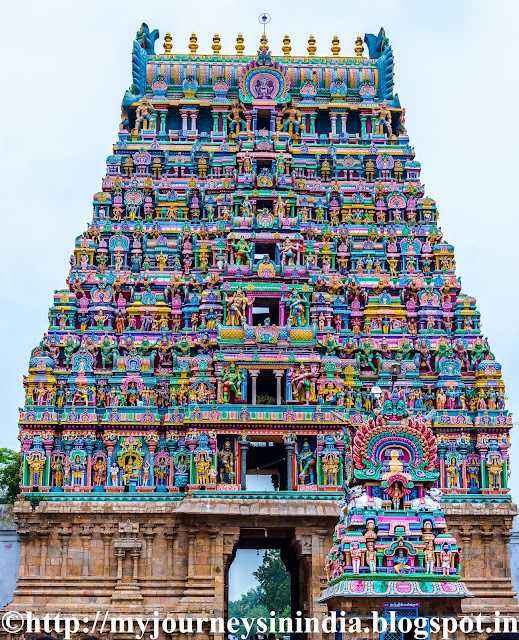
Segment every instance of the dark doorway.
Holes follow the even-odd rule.
[[[271,212],[273,212],[274,205],[272,199],[258,199],[256,202],[256,210],[259,211],[263,209],[267,209]],[[267,163],[265,167],[270,170],[271,166],[271,161],[258,161],[258,167],[261,162]]]
[[[287,469],[286,450],[283,443],[261,442],[256,443],[252,443],[247,453],[247,472],[250,476],[256,474],[261,475],[271,475],[274,490],[276,487],[276,483],[279,483],[279,490],[287,490]],[[255,444],[264,446],[252,446]]]
[[[257,404],[270,405],[277,405],[277,382],[273,372],[266,370],[261,370],[257,379]],[[282,396],[280,404],[283,404],[283,398]]]
[[[272,161],[268,159],[257,159],[257,162],[256,166],[258,175],[260,173],[262,169],[266,169],[270,172],[272,172]],[[264,208],[267,206],[263,204],[264,205],[258,206],[256,207],[259,209]],[[264,201],[259,201],[262,202]],[[270,209],[272,208],[271,206]]]
[[[271,115],[270,110],[258,109],[257,124],[257,130],[265,129],[270,131],[270,117]]]
[[[276,260],[276,243],[272,242],[262,243],[255,242],[255,259],[260,260],[264,255],[268,255],[271,260],[275,262]]]
[[[270,325],[279,325],[279,298],[265,298],[257,296],[255,299],[252,311],[253,319],[252,326],[256,326],[259,324],[264,324],[265,319],[270,317]]]

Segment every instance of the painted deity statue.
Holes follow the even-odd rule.
[[[152,119],[152,115],[153,105],[151,104],[146,96],[144,96],[141,101],[141,104],[137,107],[136,112],[136,117],[135,128],[138,132],[142,125],[143,129],[146,122],[146,128],[149,128]]]
[[[298,135],[301,129],[303,128],[301,111],[296,106],[292,99],[282,110],[282,119],[283,117],[282,131],[287,132],[292,135]]]
[[[248,265],[252,248],[249,244],[244,238],[240,238],[237,242],[232,242],[232,247],[235,253],[235,258],[237,266],[238,265],[244,266]]]
[[[243,378],[243,372],[232,362],[224,371],[222,378],[222,403],[229,403],[231,398],[231,393],[234,393],[236,399],[241,399],[241,385]]]
[[[289,378],[292,386],[293,396],[296,401],[304,402],[308,405],[311,401],[315,400],[315,383],[312,379],[314,374],[301,363],[298,369],[292,369],[289,374]]]
[[[306,439],[296,457],[299,467],[299,477],[302,484],[315,484],[316,480],[316,458],[315,453],[311,448],[307,440]]]
[[[234,455],[231,444],[229,439],[226,439],[222,448],[218,453],[218,471],[220,484],[225,482],[225,477],[226,475],[229,479],[234,478]]]
[[[247,127],[245,119],[246,117],[246,112],[244,107],[238,100],[234,100],[231,104],[227,117],[229,124],[229,129],[231,134],[238,134],[247,130]]]
[[[282,298],[281,302],[285,302],[285,305],[288,311],[288,323],[301,327],[306,325],[305,303],[307,302],[305,297],[298,293],[297,289],[294,288],[286,301]]]
[[[387,102],[384,100],[381,104],[376,111],[376,116],[375,125],[377,129],[377,133],[382,134],[386,131],[389,137],[392,135],[391,112],[387,105]]]
[[[250,298],[244,293],[241,287],[236,290],[234,294],[226,297],[228,312],[226,324],[232,326],[240,326],[246,322],[246,311],[248,307],[252,306],[255,298]]]

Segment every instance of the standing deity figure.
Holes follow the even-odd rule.
[[[99,458],[93,466],[94,473],[93,484],[96,486],[102,486],[106,479],[106,464],[102,458]]]
[[[479,476],[480,466],[474,458],[471,458],[467,467],[467,479],[469,488],[479,488]]]
[[[315,454],[312,450],[307,440],[306,439],[296,457],[297,461],[299,464],[299,476],[301,484],[315,484],[316,480],[315,474],[316,464],[317,464]],[[305,483],[308,477],[309,482]]]
[[[28,460],[28,464],[30,472],[30,484],[33,486],[40,486],[44,484],[43,474],[46,462],[45,458],[42,459],[35,457],[32,459]]]
[[[425,565],[425,571],[430,574],[434,574],[435,570],[435,561],[434,544],[433,540],[427,540],[424,553]]]
[[[232,242],[232,247],[235,253],[235,259],[237,265],[243,266],[247,265],[250,259],[250,254],[252,248],[243,237],[238,240],[238,242]],[[244,203],[247,201],[247,197]]]
[[[489,487],[492,489],[501,489],[501,480],[503,464],[494,458],[488,465],[487,463],[487,468],[489,479]]]
[[[246,112],[244,107],[238,100],[234,100],[231,104],[227,118],[229,122],[229,127],[230,133],[235,134],[246,131],[247,127],[245,120],[246,116]]]
[[[197,474],[197,483],[203,485],[209,484],[210,477],[209,472],[211,464],[211,456],[210,452],[206,451],[199,451],[195,456],[195,466]]]
[[[300,129],[303,129],[301,111],[296,106],[292,99],[283,109],[281,113],[283,119],[282,132],[287,132],[291,135],[295,135],[299,134]]]
[[[375,545],[373,540],[366,540],[366,562],[368,566],[369,570],[372,574],[376,573],[376,560],[377,558],[375,549]]]
[[[285,266],[295,266],[295,248],[292,242],[288,236],[283,243],[279,250],[281,255],[281,264]]]
[[[54,473],[54,480],[53,484],[57,487],[62,487],[64,482],[63,466],[61,457],[56,457],[54,463],[50,466]]]
[[[161,457],[158,462],[156,462],[154,467],[155,483],[159,486],[163,486],[168,484],[168,472],[169,470],[168,465],[164,457]]]
[[[232,326],[239,326],[247,321],[246,320],[245,314],[247,307],[249,307],[253,304],[254,299],[248,298],[240,286],[234,294],[227,296],[226,300],[228,309],[228,315],[226,320],[226,324]]]
[[[292,369],[289,374],[289,378],[292,385],[293,396],[294,400],[304,402],[308,405],[311,400],[315,400],[315,383],[311,380],[312,372],[306,369],[302,362],[297,370]]]
[[[289,324],[295,324],[300,327],[306,326],[305,307],[306,299],[298,293],[295,287],[286,301],[284,298],[284,293],[281,302],[284,302],[289,312],[288,320]]]
[[[450,572],[452,553],[450,549],[450,545],[447,543],[443,543],[442,550],[440,554],[440,561],[443,575],[448,576]]]
[[[391,110],[387,107],[387,103],[385,99],[375,112],[376,118],[375,125],[377,129],[377,134],[384,135],[384,128],[387,132],[388,136],[392,136],[391,114]]]
[[[70,466],[72,471],[72,485],[78,486],[83,484],[83,474],[85,466],[85,463],[81,461],[80,457],[76,456],[72,462]]]
[[[243,378],[243,372],[233,363],[231,363],[224,372],[222,376],[222,402],[226,403],[230,402],[230,395],[233,391],[237,400],[241,398],[241,385]]]
[[[227,438],[222,448],[218,453],[218,466],[219,480],[222,485],[225,481],[225,474],[231,479],[234,479],[234,456],[231,445],[230,440]]]
[[[151,120],[152,120],[152,112],[153,106],[145,95],[142,99],[141,104],[137,107],[136,112],[136,117],[135,128],[138,132],[142,125],[143,129],[144,127],[143,123],[146,122],[146,128],[148,128]]]
[[[110,477],[111,485],[116,487],[119,486],[119,468],[116,462],[113,462],[110,469]]]
[[[450,463],[447,467],[447,471],[448,487],[458,487],[459,483],[459,470],[458,465],[455,458],[453,457]]]
[[[339,471],[340,462],[336,454],[330,452],[322,456],[322,462],[321,460],[323,474],[324,484],[327,485],[337,485],[337,475]]]
[[[350,553],[352,565],[352,571],[355,575],[360,573],[360,567],[362,552],[358,543],[355,542],[350,545]]]

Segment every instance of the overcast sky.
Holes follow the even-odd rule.
[[[518,2],[501,0],[400,0],[320,0],[237,2],[231,0],[180,2],[27,0],[20,2],[2,1],[2,74],[4,90],[0,111],[2,207],[1,295],[3,303],[0,317],[3,339],[0,446],[17,447],[17,408],[23,404],[22,376],[26,374],[29,354],[47,328],[47,315],[54,289],[64,288],[75,237],[83,232],[92,215],[91,196],[100,189],[106,160],[116,139],[122,94],[131,83],[131,46],[142,21],[161,32],[156,51],[161,51],[165,31],[171,31],[174,52],[185,53],[192,30],[198,35],[199,53],[210,53],[213,33],[219,31],[223,53],[233,53],[237,33],[243,33],[247,53],[256,53],[262,28],[257,17],[264,10],[273,17],[266,30],[273,54],[280,54],[284,33],[290,34],[294,54],[305,54],[309,33],[316,37],[318,54],[328,54],[334,32],[339,36],[343,55],[352,54],[357,33],[377,33],[383,25],[394,51],[396,63],[396,90],[406,111],[406,125],[419,160],[427,194],[437,201],[444,238],[455,245],[457,268],[465,292],[477,298],[484,331],[498,360],[502,363],[510,410],[519,409],[517,256],[519,235],[516,150],[519,125],[517,50]],[[519,496],[519,480],[514,479],[514,496]]]

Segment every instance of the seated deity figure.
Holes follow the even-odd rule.
[[[392,135],[391,115],[391,111],[387,106],[387,102],[384,100],[381,105],[378,109],[376,113],[376,118],[375,125],[377,129],[377,134],[383,135],[384,129],[387,131],[388,137]]]
[[[238,100],[234,100],[231,104],[229,112],[227,116],[229,123],[229,129],[231,133],[236,134],[246,130],[247,126],[245,120],[245,110],[242,104]]]
[[[143,123],[146,122],[146,128],[148,128],[152,117],[151,113],[153,106],[145,95],[142,99],[141,104],[137,107],[136,112],[136,119],[135,128],[138,132],[142,125],[144,129]]]
[[[302,123],[302,118],[301,111],[296,106],[292,99],[282,110],[283,123],[282,128],[283,132],[287,132],[292,135],[296,135],[299,134],[300,129],[304,129],[304,125]]]

